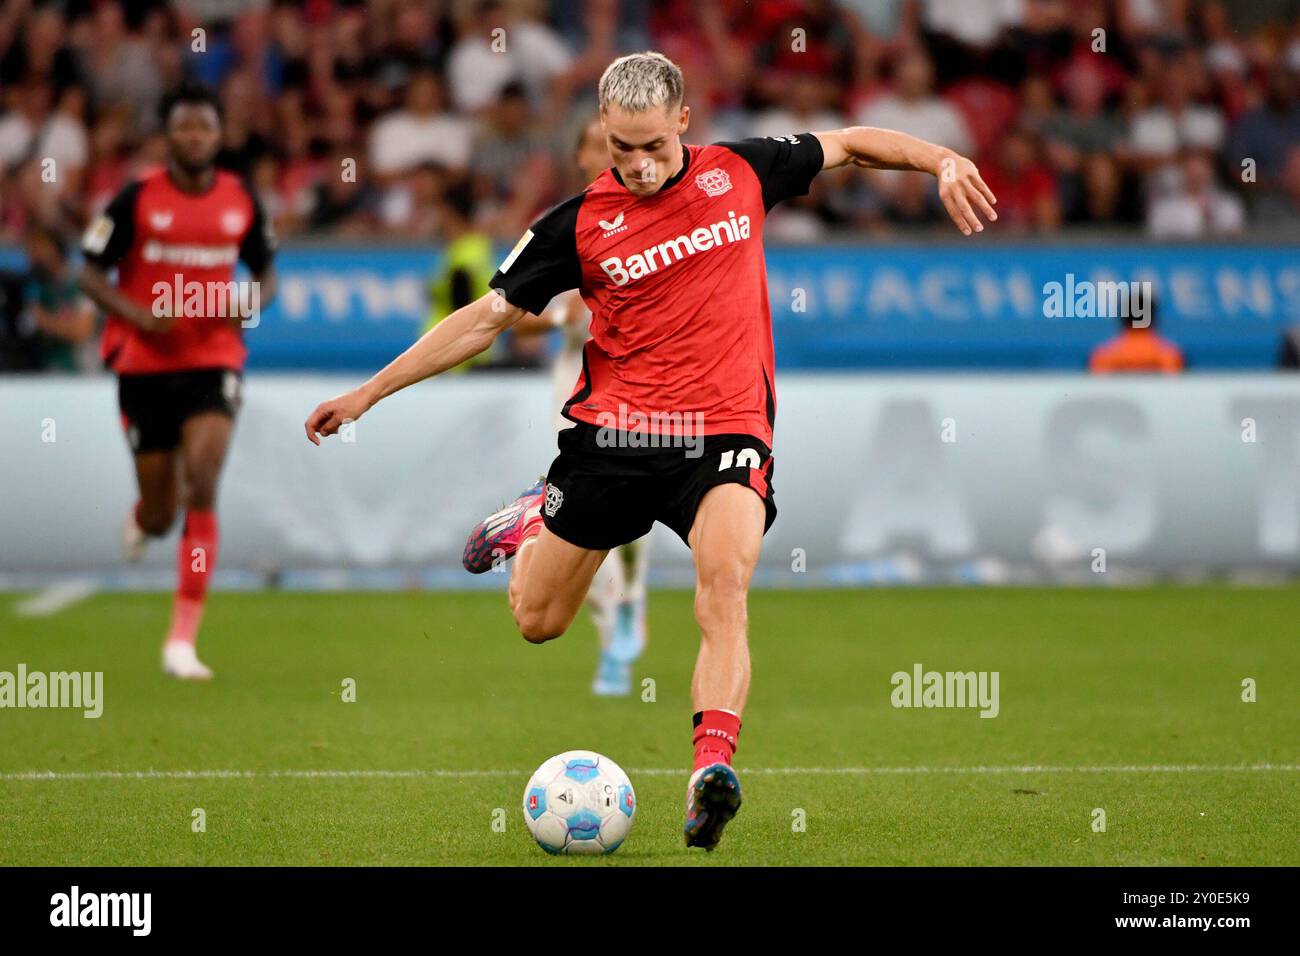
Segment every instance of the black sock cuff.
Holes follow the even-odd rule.
[[[702,724],[704,712],[700,711],[695,713],[693,716],[693,729],[698,727]],[[738,729],[741,723],[737,717]]]

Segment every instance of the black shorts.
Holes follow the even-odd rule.
[[[733,483],[751,488],[763,501],[766,513],[764,532],[771,527],[777,513],[772,486],[773,461],[769,447],[755,437],[739,434],[707,436],[693,449],[680,447],[654,448],[629,447],[624,434],[614,432],[615,442],[608,441],[611,433],[586,423],[559,432],[559,454],[549,469],[543,515],[545,526],[565,541],[586,549],[606,550],[644,537],[656,520],[668,526],[686,543],[702,496],[714,486]]]
[[[218,412],[233,418],[237,414],[241,397],[241,374],[228,369],[198,369],[172,372],[118,375],[119,405],[123,427],[133,454],[171,449],[179,447],[182,424],[190,417],[204,412]]]

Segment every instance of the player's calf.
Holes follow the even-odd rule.
[[[151,450],[135,454],[134,459],[139,497],[126,516],[122,530],[123,551],[128,560],[134,561],[140,558],[151,539],[162,537],[169,533],[175,522],[178,509],[176,458],[171,450]]]
[[[730,640],[744,641],[747,633],[747,609],[748,587],[739,570],[734,574],[720,574],[706,579],[702,576],[698,579],[693,608],[695,617],[705,640],[721,641]]]
[[[695,617],[700,629],[700,647],[692,682],[692,696],[698,708],[724,708],[737,712],[743,708],[748,692],[750,677],[750,663],[747,634],[747,582],[731,575],[700,575],[694,605]]]

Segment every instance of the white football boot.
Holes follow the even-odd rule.
[[[164,644],[162,658],[163,672],[169,676],[189,680],[210,680],[213,676],[213,672],[197,658],[195,646],[184,641],[172,640]]]
[[[143,557],[149,541],[149,537],[138,525],[135,518],[134,512],[129,512],[122,527],[121,536],[122,549],[125,560],[131,563],[138,563]]]

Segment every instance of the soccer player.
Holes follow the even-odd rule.
[[[771,445],[776,408],[773,346],[761,231],[767,211],[784,199],[805,194],[819,171],[848,165],[931,172],[950,217],[966,236],[982,231],[996,200],[968,158],[899,132],[862,127],[702,146],[681,144],[689,123],[680,70],[662,54],[644,52],[615,59],[598,82],[600,117],[615,165],[586,189],[545,213],[528,229],[492,279],[493,291],[451,316],[362,386],[320,404],[304,423],[308,438],[316,443],[400,388],[446,370],[482,350],[527,313],[540,314],[553,297],[576,287],[593,316],[578,383],[563,412],[576,426],[559,433],[559,455],[544,478],[472,531],[466,557],[475,570],[490,569],[495,552],[516,557],[508,597],[521,635],[534,644],[557,638],[569,626],[608,550],[643,536],[656,520],[670,527],[692,549],[696,571],[695,615],[702,634],[692,685],[695,761],[687,789],[685,843],[712,850],[741,803],[740,781],[731,765],[751,677],[747,638],[747,592],[764,533],[774,518]]]
[[[217,559],[218,529],[215,508],[218,481],[240,401],[241,376],[246,354],[242,328],[246,321],[251,326],[274,295],[273,237],[270,225],[248,185],[239,176],[215,168],[221,141],[221,109],[214,95],[202,87],[185,85],[164,100],[161,113],[168,149],[167,165],[127,185],[89,226],[81,242],[86,261],[80,287],[108,314],[100,348],[106,366],[117,374],[121,419],[134,460],[139,496],[123,527],[123,546],[128,560],[139,560],[149,539],[167,534],[181,504],[185,510],[178,554],[178,585],[162,655],[163,672],[178,678],[206,680],[213,674],[196,656],[196,642],[209,580]],[[254,277],[252,285],[233,282],[235,265],[242,259]],[[116,267],[116,286],[107,276]]]
[[[649,534],[642,538],[614,548],[598,568],[585,598],[600,640],[601,653],[592,689],[599,696],[622,696],[631,692],[632,666],[645,649],[646,577],[648,568]],[[553,370],[558,430],[575,426],[558,411],[572,394],[579,377],[591,314],[575,290],[557,296],[540,316],[525,315],[514,327],[515,334],[539,334],[558,328],[563,330],[562,343],[554,362]],[[613,164],[601,122],[597,117],[583,127],[575,149],[575,163],[587,183],[593,182]]]

